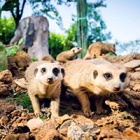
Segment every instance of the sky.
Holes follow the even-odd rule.
[[[106,8],[102,8],[98,9],[101,11],[102,18],[104,21],[107,27],[107,31],[110,31],[112,35],[112,41],[111,43],[115,41],[116,40],[122,43],[128,42],[133,40],[140,39],[140,0],[107,0],[104,2],[108,5],[107,6]],[[71,7],[64,6],[66,5],[57,6],[57,8],[61,16],[62,16],[64,28],[67,29],[69,28],[72,23],[72,14],[75,14],[76,16],[76,4],[74,3],[73,2]],[[65,33],[56,25],[55,21],[52,20],[48,18],[49,22],[50,25],[49,30],[57,33]],[[24,10],[24,13],[22,18],[33,15],[31,9],[28,4]],[[98,0],[88,0],[86,1],[90,1],[94,2]],[[5,15],[5,13],[1,13],[4,15]]]
[[[113,39],[116,39],[120,41],[121,42],[127,42],[131,40],[133,40],[140,39],[140,0],[107,0],[107,8],[102,8],[101,10],[102,16],[107,26],[107,29],[112,32]]]

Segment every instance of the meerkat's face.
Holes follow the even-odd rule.
[[[115,44],[106,44],[106,47],[108,50],[116,55],[116,52],[115,54],[116,50]]]
[[[42,82],[44,84],[52,84],[56,82],[58,80],[62,80],[64,76],[64,69],[59,66],[60,65],[53,63],[51,63],[47,62],[49,63],[44,63],[40,65],[36,68],[34,72],[35,78]]]
[[[99,64],[101,65],[96,65],[93,74],[95,89],[96,90],[97,94],[103,91],[103,95],[104,93],[119,92],[123,90],[123,89],[127,88],[130,82],[130,77],[128,75],[127,71],[125,67],[119,64]]]
[[[116,52],[115,54],[116,50],[115,44],[110,44],[111,49],[112,53],[114,53],[116,56]]]
[[[75,47],[70,50],[73,51],[74,54],[77,54],[81,52],[82,50],[83,49],[79,47]]]

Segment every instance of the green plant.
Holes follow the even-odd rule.
[[[36,58],[32,58],[33,63],[34,62],[38,60]]]
[[[15,102],[19,105],[21,105],[24,109],[28,109],[30,111],[28,112],[33,112],[32,104],[31,103],[30,99],[28,95],[24,93],[19,93],[21,94],[17,94],[7,98],[6,101],[13,102],[14,103]]]
[[[12,17],[8,18],[4,17],[5,18],[1,18],[0,21],[0,41],[4,43],[2,44],[9,44],[10,41],[14,35],[15,27],[15,23],[13,18]]]
[[[24,39],[22,37],[19,41],[12,46],[6,48],[7,56],[12,56],[16,55],[17,51],[19,50],[19,46],[23,43]]]
[[[0,71],[2,71],[6,69],[7,69],[8,64],[7,60],[7,56],[6,51],[4,44],[3,45],[0,41]]]
[[[111,52],[107,53],[106,56],[111,57],[109,56],[114,56],[116,55]]]

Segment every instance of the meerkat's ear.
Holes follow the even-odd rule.
[[[35,77],[38,71],[37,67],[34,71],[34,75]]]
[[[94,80],[98,75],[98,73],[96,69],[95,71],[94,69],[93,74]]]
[[[65,75],[65,72],[63,68],[61,68],[61,72],[64,78]]]

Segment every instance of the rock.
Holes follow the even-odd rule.
[[[24,51],[18,51],[14,57],[16,65],[17,65],[20,70],[26,70],[26,68],[30,65],[32,61],[30,56],[29,55],[29,54]]]
[[[5,70],[1,72],[0,73],[0,81],[6,83],[11,83],[12,81],[12,74],[9,70]]]
[[[107,105],[110,107],[112,112],[117,111],[118,113],[119,109],[119,104],[115,102],[108,100],[106,100],[105,103]]]
[[[45,128],[41,130],[35,135],[35,140],[64,140],[62,135],[60,135],[58,131],[54,129],[51,129]]]
[[[82,136],[84,132],[83,131],[80,127],[76,125],[77,124],[73,122],[68,128],[68,130],[67,135],[69,139],[77,140],[81,139]]]
[[[8,134],[5,138],[4,140],[29,140],[29,134]]]
[[[11,90],[11,89],[8,85],[8,84],[3,83],[5,82],[0,82],[0,97],[6,96],[10,94]]]
[[[2,116],[4,117],[1,117],[0,121],[0,125],[4,125],[8,123],[9,120],[7,116]]]
[[[96,139],[98,134],[100,133],[100,129],[97,125],[92,123],[93,124],[88,123],[84,123],[83,125],[82,123],[82,129],[84,132],[88,132],[91,137],[92,135],[93,139]]]
[[[72,122],[70,126],[69,125],[67,135],[68,139],[75,140],[82,140],[80,139],[85,140],[90,138],[91,140],[92,138],[88,132],[84,132],[82,129],[82,128],[79,127],[76,123]]]
[[[133,88],[134,91],[139,92],[140,92],[140,84],[135,84]]]
[[[137,139],[139,137],[140,139],[140,134],[136,133],[133,129],[129,128],[127,128],[123,131],[123,135],[125,135],[126,139],[128,136],[129,139]],[[132,138],[130,138],[130,137],[131,137]]]
[[[117,140],[123,139],[121,140],[126,140],[125,137],[123,137],[122,133],[116,129],[111,129],[108,127],[104,126],[101,130],[100,135],[99,133],[98,139],[101,139],[99,140],[103,139],[110,140],[108,139]]]
[[[136,68],[135,69],[136,72],[140,72],[140,67]]]
[[[32,119],[27,122],[27,126],[29,127],[30,131],[33,131],[38,128],[42,126],[40,125],[43,125],[43,121],[41,119],[37,118],[36,119]]]
[[[139,66],[140,66],[140,60],[133,60],[129,62],[124,64],[125,67],[129,70],[131,70]]]
[[[10,104],[6,106],[4,113],[7,114],[8,114],[15,110],[15,105],[14,104]]]
[[[64,115],[60,117],[57,118],[56,121],[58,124],[61,124],[65,121],[71,118],[68,117],[70,116],[66,114],[67,115]]]
[[[27,89],[28,83],[25,79],[26,78],[21,78],[19,79],[15,79],[14,82],[19,86],[23,88]]]
[[[62,135],[67,136],[68,127],[70,126],[73,121],[74,120],[68,120],[66,121],[60,126],[59,131]]]
[[[139,110],[140,106],[140,93],[132,91],[127,91],[123,92],[122,96],[121,94],[122,98],[123,98],[127,101],[125,102],[129,102],[129,107],[131,104],[131,107],[133,107],[138,110]]]
[[[136,73],[132,73],[131,76],[131,80],[140,80],[140,72],[134,72]]]

